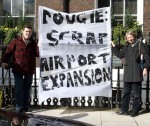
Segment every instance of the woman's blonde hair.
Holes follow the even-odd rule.
[[[125,40],[127,41],[127,35],[131,35],[135,38],[133,39],[136,39],[136,35],[134,31],[128,31],[125,36]]]

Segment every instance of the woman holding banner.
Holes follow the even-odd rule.
[[[121,110],[116,113],[119,115],[129,115],[129,114],[133,117],[137,116],[141,107],[141,90],[143,78],[143,76],[146,76],[150,67],[150,59],[148,47],[142,42],[136,39],[136,36],[134,32],[132,31],[128,31],[125,36],[126,42],[122,50],[117,49],[113,41],[112,44],[112,50],[115,55],[120,58],[124,58],[125,60],[123,64],[124,66],[124,81],[123,94],[121,102]],[[129,108],[130,96],[132,92],[133,100],[133,101],[131,113],[128,112]],[[142,65],[142,68],[141,65],[141,61],[144,61]]]

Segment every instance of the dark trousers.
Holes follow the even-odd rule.
[[[14,73],[15,83],[15,98],[16,106],[16,110],[25,109],[29,107],[30,91],[32,83],[33,78],[33,74],[25,75],[20,74],[18,73]]]
[[[142,85],[141,82],[125,82],[124,84],[123,93],[121,107],[122,111],[128,111],[129,107],[130,100],[131,94],[132,93],[133,100],[131,101],[133,102],[132,106],[132,110],[138,112],[140,110],[141,106],[141,89]]]

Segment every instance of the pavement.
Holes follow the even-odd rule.
[[[107,109],[101,108],[77,107],[59,107],[59,108],[41,109],[36,109],[31,112],[32,114],[36,115],[40,115],[57,117],[70,120],[73,120],[85,123],[88,125],[86,126],[150,126],[150,111],[143,109],[141,110],[139,115],[135,117],[133,117],[122,115],[118,115],[115,113],[118,109],[117,108],[113,109],[111,109],[105,108]],[[75,126],[77,126],[76,124]]]

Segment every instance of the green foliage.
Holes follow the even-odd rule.
[[[5,37],[5,32],[1,26],[0,28],[0,39],[6,38]]]
[[[119,44],[120,41],[120,44],[124,45],[125,43],[125,33],[129,31],[134,31],[137,36],[139,32],[140,34],[142,30],[141,24],[140,26],[139,23],[135,21],[134,20],[128,9],[126,10],[125,19],[125,26],[124,26],[121,24],[117,24],[117,25],[113,27],[113,32],[112,34],[114,43],[117,44]]]
[[[14,23],[13,25],[13,20],[12,16],[8,16],[6,17],[4,26],[0,26],[0,34],[3,39],[3,45],[8,45],[11,41],[11,40],[21,34],[21,30],[23,26],[23,24],[24,26],[26,22],[25,22],[24,18],[20,15],[19,19],[18,20],[17,26],[13,27]]]
[[[124,38],[124,34],[126,31],[126,29],[122,26],[124,25],[119,24],[118,25],[114,27],[113,32],[113,40],[115,44],[119,44],[118,43],[120,40],[120,44],[124,44],[125,42]]]
[[[20,14],[19,18],[18,19],[18,25],[16,25],[20,28],[22,28],[26,23],[25,17],[24,17]]]
[[[8,45],[11,41],[11,40],[21,34],[20,32],[20,28],[16,28],[18,27],[14,28],[9,28],[5,33],[5,38],[3,42],[4,45]]]
[[[112,28],[113,26],[114,28],[117,24],[117,21],[116,23],[115,18],[113,14],[111,17]]]
[[[5,19],[5,21],[4,26],[10,28],[14,27],[13,26],[13,19],[11,15],[7,15]]]
[[[125,41],[125,33],[129,31],[134,31],[137,36],[138,34],[141,30],[142,30],[141,25],[140,26],[138,22],[133,22],[133,23],[132,27],[128,28],[127,27],[123,27],[123,25],[121,24],[119,24],[113,28],[113,40],[115,44],[118,44],[120,40],[120,44],[124,45]]]
[[[129,13],[129,9],[126,9],[125,16],[125,27],[128,28],[132,28],[132,27],[134,24],[134,20],[130,12]]]

